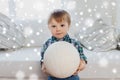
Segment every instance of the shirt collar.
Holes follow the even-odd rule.
[[[56,37],[52,36],[52,41],[68,41],[70,38],[68,34],[67,34],[61,39],[57,39]]]

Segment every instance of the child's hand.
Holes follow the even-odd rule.
[[[72,75],[77,75],[78,73],[84,69],[86,64],[84,60],[82,60],[81,59],[80,64],[78,68],[74,74]]]
[[[44,67],[44,63],[42,63],[41,66],[42,66],[41,69],[44,73],[46,70],[45,65]]]
[[[46,71],[45,65],[44,67],[44,63],[42,63],[42,67],[41,70],[48,75],[50,74]]]

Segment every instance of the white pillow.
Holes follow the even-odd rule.
[[[22,47],[24,42],[24,38],[21,27],[16,25],[13,21],[13,20],[10,19],[6,16],[0,13],[0,49],[16,49]]]
[[[86,31],[82,31],[82,30],[78,33],[75,34],[75,35],[77,38],[81,43],[82,45],[83,43],[83,46],[90,50],[99,51],[105,51],[113,49],[115,49],[117,45],[117,39],[115,35],[116,35],[116,32],[114,27],[109,25],[105,24],[102,19],[99,19],[95,21],[93,25],[94,26],[88,27],[87,26]]]

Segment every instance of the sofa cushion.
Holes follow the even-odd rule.
[[[1,51],[0,54],[0,77],[4,77],[19,78],[18,75],[22,76],[24,78],[29,78],[33,75],[35,75],[42,80],[46,80],[47,77],[48,76],[41,72],[40,63],[40,47],[34,47],[32,48],[24,48],[14,51]],[[88,59],[88,64],[86,66],[85,70],[81,71],[79,74],[80,77],[83,78],[120,78],[120,67],[119,69],[120,63],[119,65],[120,57],[120,51],[116,50],[112,50],[107,52],[97,52],[89,51],[86,49],[84,49],[84,52]]]

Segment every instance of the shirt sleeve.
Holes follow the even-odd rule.
[[[41,52],[39,53],[41,53],[41,57],[40,62],[42,63],[43,62],[44,54],[46,50],[48,47],[48,41],[44,44],[43,45],[41,48]]]
[[[76,41],[75,43],[75,47],[76,47],[79,53],[80,57],[80,59],[84,60],[87,65],[87,58],[84,54],[83,52],[83,48],[79,41]]]
[[[43,46],[41,48],[41,60],[43,60],[44,53],[46,48],[46,45],[44,43]]]
[[[43,45],[41,48],[41,55],[40,64],[42,68],[43,59],[46,48],[47,50],[47,46],[48,45],[44,44]]]

